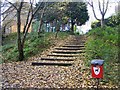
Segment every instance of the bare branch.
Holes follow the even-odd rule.
[[[47,6],[46,3],[47,5],[46,1],[44,7],[42,10],[41,17],[40,16],[40,21],[38,29],[38,37],[39,35],[41,30],[42,24],[43,19],[42,21],[43,17],[43,16],[45,12],[45,10]]]
[[[33,13],[33,17],[35,15],[40,8],[40,7],[42,3],[39,4],[39,5]]]
[[[103,14],[105,10],[105,1],[103,0]]]
[[[101,4],[99,0],[98,1],[99,9],[101,14],[103,15],[103,12],[101,8]]]
[[[109,0],[107,0],[105,11],[103,12],[104,14],[105,15],[108,9]]]
[[[19,9],[14,5],[14,4],[7,0],[4,1],[6,1],[10,4],[17,10]]]
[[[94,16],[99,22],[101,20],[97,18],[94,8],[93,1],[91,3]]]
[[[20,2],[20,5],[18,9],[19,10],[21,10],[23,6],[23,2],[24,4],[23,0]]]
[[[33,15],[33,4],[34,0],[31,1],[31,0],[30,1],[30,3],[31,7],[30,8]]]
[[[34,16],[40,8],[41,4],[41,2],[38,7],[36,9],[32,14],[29,22],[26,28],[26,32],[25,32],[23,37],[22,44],[24,44],[26,37],[27,34],[30,26],[32,22],[32,20],[34,17]]]
[[[95,18],[99,21],[101,20],[97,18],[94,7],[93,2],[92,0],[91,2],[86,0],[87,4],[91,6],[92,8],[93,13]]]
[[[4,17],[3,18],[1,21],[3,21],[10,15],[8,14]]]
[[[34,16],[32,16],[27,26],[26,31],[24,34],[22,42],[22,44],[24,44],[26,37],[27,34],[32,21],[33,17]]]
[[[23,33],[25,33],[27,26],[30,16],[31,9],[33,14],[33,9],[32,4],[34,3],[29,3],[31,4],[28,12],[26,21],[23,31]]]
[[[91,4],[91,3],[86,1],[88,5],[89,4],[92,8],[93,4]]]
[[[5,21],[5,19],[10,15],[8,14],[4,17],[3,18],[1,21],[1,22]],[[12,17],[11,18],[9,21],[13,20],[13,18],[18,14],[16,14]]]
[[[9,6],[11,5],[7,2],[5,2],[3,3],[2,1],[1,6],[1,14],[2,14],[6,11],[8,11],[6,10],[12,8],[12,6]]]
[[[15,8],[12,8],[12,6],[10,7],[8,9],[1,13],[1,15],[7,14],[6,13],[10,13],[15,10]],[[12,8],[12,9],[11,8]],[[10,9],[11,9],[11,10]]]

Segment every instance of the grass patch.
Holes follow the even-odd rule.
[[[41,33],[41,37],[38,38],[37,33],[35,32],[31,32],[33,33],[29,33],[27,36],[24,46],[24,51],[25,59],[27,59],[27,58],[35,55],[42,52],[43,51],[49,48],[53,43],[55,39],[54,36],[55,38],[55,33],[51,32]],[[17,34],[15,33],[13,34],[11,34],[4,39],[4,46],[3,44],[2,49],[1,53],[2,51],[3,60],[9,62],[18,61],[18,53],[17,42],[16,42],[17,40]],[[58,34],[58,38],[60,39],[64,39],[69,36],[69,33],[65,32],[59,32]],[[15,43],[13,43],[14,41]]]

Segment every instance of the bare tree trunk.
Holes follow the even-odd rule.
[[[57,25],[55,37],[55,40],[58,36],[58,34],[60,30],[60,26],[58,25]]]
[[[26,21],[23,31],[23,35],[25,32],[29,21],[30,13],[30,8],[29,10]]]
[[[104,21],[104,15],[102,15],[101,23],[101,27],[102,29],[105,25],[105,21],[104,23],[105,19]]]
[[[38,37],[40,37],[40,33],[43,32],[41,30],[42,26],[43,22],[42,24],[42,19],[41,19],[39,24],[38,31]]]
[[[34,15],[32,15],[30,20],[26,28],[22,41],[22,45],[24,45],[25,40],[29,29],[33,19]]]
[[[24,27],[24,33],[23,31],[24,35],[22,39],[21,34],[21,12],[23,5],[24,1],[23,3],[23,0],[21,1],[19,6],[17,9],[16,5],[15,5],[7,0],[6,1],[14,7],[17,12],[17,39],[18,43],[17,41],[18,47],[19,56],[18,57],[21,62],[24,58],[24,49],[23,51],[24,47],[24,43],[29,29],[32,22],[34,16],[37,12],[39,10],[41,3],[34,11],[33,13],[33,2],[29,2],[31,3],[31,8],[30,6],[29,11],[26,23]],[[31,16],[29,19],[30,14]]]
[[[71,20],[71,30],[73,34],[74,32],[74,22],[75,21]]]
[[[59,30],[58,32],[58,29],[55,35],[55,40],[58,36]]]
[[[46,2],[45,5],[43,9],[41,14],[40,21],[38,29],[38,37],[40,37],[41,30],[43,22],[43,17],[46,7]]]
[[[21,11],[19,10],[17,10],[17,30],[18,42],[18,47],[19,55],[19,59],[21,62],[24,58],[23,46],[21,42],[21,32],[20,34],[21,26],[21,19],[20,15]]]
[[[19,55],[19,59],[20,61],[24,60],[24,56],[23,45],[22,45],[18,42]]]
[[[58,23],[56,19],[56,29],[55,40],[58,36],[58,34],[60,30],[60,26],[59,21]]]
[[[101,29],[104,25],[104,21],[105,20],[101,19]]]
[[[5,25],[2,30],[2,35],[4,38],[6,31],[5,33],[6,27],[6,25]]]

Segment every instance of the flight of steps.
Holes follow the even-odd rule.
[[[50,65],[65,66],[72,66],[70,65],[74,64],[74,60],[76,60],[76,58],[81,54],[79,53],[84,53],[84,45],[85,41],[84,36],[73,36],[73,39],[70,41],[66,41],[65,45],[57,47],[54,47],[53,49],[47,56],[43,57],[40,58],[39,62],[32,62],[32,65]]]

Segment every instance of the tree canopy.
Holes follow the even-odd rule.
[[[71,25],[72,32],[73,30],[74,24],[77,23],[75,24],[80,25],[85,24],[85,23],[89,18],[87,10],[87,5],[83,2],[55,2],[53,3],[47,3],[50,5],[48,5],[44,14],[44,16],[43,20],[47,22],[49,22],[57,20],[61,22],[62,23],[68,23],[66,22],[71,21],[72,27]],[[40,16],[40,13],[37,13],[37,16]],[[35,17],[38,19],[39,19],[39,17]],[[36,7],[38,5],[37,3]]]
[[[85,23],[89,18],[87,10],[87,5],[83,2],[73,2],[75,3],[71,2],[69,3],[68,3],[66,11],[67,16],[70,18],[72,19],[70,20],[72,20],[78,24],[79,25],[85,24]]]

